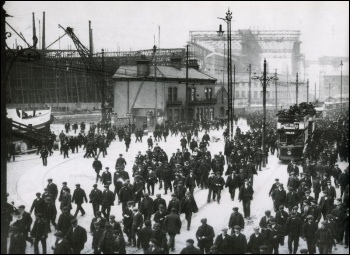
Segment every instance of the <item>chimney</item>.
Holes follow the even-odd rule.
[[[182,57],[180,56],[176,56],[174,53],[172,57],[170,57],[170,59],[171,65],[176,68],[180,70],[182,66]]]
[[[190,59],[189,62],[189,66],[187,67],[192,68],[198,71],[199,69],[199,65],[197,61],[197,59]]]
[[[149,65],[150,61],[143,55],[141,55],[141,59],[140,59],[136,61],[137,65],[137,76],[141,76],[146,77],[149,75],[150,71],[150,67]]]

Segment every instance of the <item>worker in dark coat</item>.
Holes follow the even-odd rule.
[[[213,240],[215,236],[215,234],[212,226],[211,226],[207,224],[207,220],[208,219],[204,218],[200,220],[202,224],[198,229],[196,233],[196,237],[198,241],[198,246],[203,255],[204,252],[207,253],[209,252],[210,248],[213,244]]]
[[[140,230],[139,233],[139,240],[141,247],[143,250],[146,255],[146,253],[149,247],[149,243],[152,236],[153,231],[151,225],[152,225],[150,220],[145,220],[144,223],[145,227]]]
[[[118,203],[121,202],[122,204],[122,210],[124,210],[126,208],[128,200],[129,201],[133,201],[134,194],[133,192],[133,188],[131,184],[130,183],[130,179],[126,180],[119,193],[119,199]]]
[[[247,245],[247,252],[251,253],[252,254],[259,254],[259,247],[265,244],[265,236],[261,233],[259,231],[259,227],[254,227],[254,233],[250,236],[249,241]]]
[[[36,219],[34,223],[33,227],[31,231],[31,237],[34,238],[34,252],[35,254],[39,254],[39,249],[38,245],[40,241],[42,245],[43,254],[46,254],[47,247],[46,247],[47,231],[47,223],[43,220],[43,216],[41,213],[37,213],[36,215]]]
[[[112,176],[110,172],[109,171],[109,167],[105,167],[106,171],[102,173],[101,177],[100,179],[102,184],[105,185],[110,185],[112,182]]]
[[[254,191],[252,187],[249,183],[249,179],[245,179],[245,181],[244,185],[240,188],[239,197],[239,201],[242,201],[243,209],[245,218],[250,217],[250,208],[251,200],[253,199],[253,195]]]
[[[238,185],[238,179],[236,174],[233,170],[230,175],[227,178],[225,186],[229,188],[229,192],[231,197],[231,200],[234,201],[235,193],[236,189],[239,188]]]
[[[297,217],[296,213],[294,212],[290,212],[291,217],[287,219],[284,232],[285,232],[285,235],[288,235],[288,245],[289,253],[292,254],[290,253],[296,254],[298,248],[300,236],[302,235],[302,229],[303,223],[301,219]],[[293,244],[294,242],[294,246],[293,248]]]
[[[247,241],[245,235],[241,233],[241,229],[240,226],[236,225],[238,226],[234,226],[234,232],[231,236],[232,240],[232,253],[230,254],[245,254],[247,250]]]
[[[228,228],[223,228],[221,234],[219,234],[216,238],[214,243],[218,248],[218,252],[222,253],[223,254],[231,254],[232,250],[232,240],[231,236],[227,234]]]
[[[26,245],[26,241],[25,238],[22,233],[19,232],[19,228],[17,226],[13,226],[11,229],[10,243],[9,246],[8,254],[25,254]]]
[[[101,222],[94,222],[94,231],[92,233],[93,238],[92,239],[92,249],[94,250],[94,254],[101,254],[101,253],[98,249],[98,244],[101,238],[104,231],[105,230],[101,228],[100,223]]]
[[[331,212],[333,208],[334,202],[332,198],[333,197],[328,196],[328,192],[325,190],[323,191],[323,195],[320,199],[319,205],[321,212],[323,216],[323,219],[326,220],[326,218],[327,214],[331,213]]]
[[[30,211],[31,214],[34,211],[35,214],[39,213],[43,214],[45,206],[45,202],[44,199],[41,198],[41,193],[37,192],[39,193],[36,193],[36,197],[33,201]]]
[[[167,242],[167,236],[165,231],[163,230],[162,229],[160,224],[158,223],[154,223],[153,227],[152,238],[156,240],[159,247],[163,249],[165,254],[169,254],[169,250]]]
[[[181,250],[180,254],[202,254],[202,253],[199,249],[195,248],[193,244],[194,244],[194,240],[192,239],[187,239],[186,242],[186,247]]]
[[[136,237],[139,236],[139,233],[142,228],[144,220],[143,222],[143,218],[142,215],[139,211],[138,208],[135,207],[131,210],[133,210],[132,223],[131,233],[132,237],[132,243],[133,247],[141,248],[140,247],[140,241],[139,237],[136,241]]]
[[[265,216],[264,216],[260,219],[259,226],[261,228],[261,232],[265,237],[268,229],[268,225],[270,222],[271,217],[272,219],[271,212],[270,210],[266,210],[265,212]]]
[[[228,225],[229,229],[233,229],[233,227],[237,225],[241,227],[241,229],[244,229],[245,224],[244,219],[241,213],[238,212],[238,207],[235,207],[231,210],[233,210],[233,212],[230,217]]]
[[[172,207],[173,208],[175,209],[177,214],[181,213],[180,212],[181,203],[178,198],[177,200],[177,195],[173,193],[171,196],[173,198],[169,201],[168,206],[168,208],[167,208],[170,213],[171,211]]]
[[[291,212],[293,207],[298,205],[299,201],[299,197],[297,192],[292,187],[288,187],[289,192],[286,194],[286,198],[285,207],[288,208],[289,212]]]
[[[32,244],[33,244],[33,240],[28,236],[28,232],[30,231],[31,227],[31,225],[33,221],[31,217],[30,213],[29,213],[25,211],[25,207],[24,205],[20,205],[19,207],[18,205],[18,213],[19,213],[17,221],[13,223],[14,224],[12,225],[17,227],[20,234],[22,234],[26,241],[27,241]]]
[[[102,169],[102,165],[101,161],[98,160],[98,157],[95,157],[95,159],[92,165],[92,166],[94,169],[96,173],[96,183],[97,183],[100,177],[100,172]]]
[[[132,207],[133,209],[133,203],[134,202],[131,201],[127,202],[127,206],[123,211],[123,215],[122,213],[123,219],[123,232],[127,235],[128,239],[128,242],[131,243],[132,233],[133,214]]]
[[[285,205],[286,201],[286,192],[283,188],[283,185],[281,184],[280,183],[279,187],[274,190],[271,195],[272,198],[274,203],[274,208],[275,212],[277,212],[279,208],[280,205]]]
[[[51,222],[54,227],[55,227],[56,230],[57,226],[57,225],[55,221],[56,219],[57,214],[57,210],[55,205],[50,197],[48,197],[45,199],[46,205],[44,211],[43,217],[47,224],[48,232],[51,232],[50,225]]]
[[[96,212],[99,211],[101,203],[102,195],[102,191],[98,189],[97,188],[97,184],[94,184],[92,189],[89,195],[90,203],[92,204],[94,216]]]
[[[159,242],[154,238],[151,238],[149,242],[149,247],[145,252],[145,254],[166,254],[165,250],[159,246]],[[165,137],[164,137],[165,139],[167,138]]]
[[[174,208],[171,209],[171,214],[167,215],[165,218],[164,225],[164,229],[169,235],[169,243],[168,245],[172,252],[173,251],[175,250],[174,245],[175,247],[175,238],[176,234],[180,234],[181,227],[182,225],[179,215],[177,214],[177,210]]]
[[[166,203],[165,198],[164,200],[161,196],[161,194],[156,194],[156,199],[154,199],[154,207],[153,212],[155,212],[159,209],[159,205],[164,205],[162,206],[166,207]]]
[[[141,214],[143,214],[144,220],[150,220],[152,215],[154,214],[154,210],[153,212],[154,206],[154,202],[152,198],[151,197],[150,198],[148,193],[146,193],[145,192],[144,197],[141,201],[139,209]]]
[[[217,201],[219,205],[221,198],[221,193],[223,188],[225,184],[225,181],[221,175],[221,173],[220,172],[216,172],[216,176],[213,179],[213,184],[212,182],[213,188],[213,199],[215,202],[215,198],[217,195]],[[208,250],[210,248],[209,246]]]
[[[74,216],[69,213],[69,209],[66,207],[65,206],[62,210],[62,214],[59,217],[57,225],[57,230],[62,232],[65,236],[69,230],[71,226],[71,220],[75,219],[74,218]]]
[[[304,241],[306,241],[309,254],[315,254],[316,252],[316,238],[315,234],[318,228],[317,224],[318,223],[314,222],[314,218],[312,215],[308,215],[306,219],[308,221],[303,225],[302,232],[302,237]]]
[[[109,185],[104,185],[104,191],[102,192],[101,201],[101,211],[105,218],[108,219],[110,214],[111,206],[115,205],[114,204],[115,197],[112,191],[109,190]]]
[[[190,191],[188,191],[187,190],[186,195],[181,201],[181,214],[184,213],[185,213],[185,218],[187,221],[187,230],[190,230],[191,223],[192,213],[196,213],[198,212],[198,208],[195,200],[193,195],[192,195]]]
[[[276,221],[273,217],[270,221],[269,228],[266,235],[266,243],[268,247],[268,254],[272,254],[273,251],[275,255],[276,254],[279,254],[279,251],[278,251],[281,240],[282,240],[283,232],[282,226],[278,224],[276,224]]]
[[[316,232],[316,245],[318,246],[320,255],[321,254],[331,254],[333,244],[335,247],[335,243],[333,234],[331,230],[326,227],[327,223],[322,221],[321,226]]]
[[[68,242],[69,242],[72,249],[72,253],[75,254],[80,254],[81,252],[84,248],[84,246],[87,240],[87,234],[86,229],[78,225],[78,223],[77,219],[74,219],[71,221],[72,225],[70,229],[66,235]]]
[[[74,215],[75,218],[80,210],[82,214],[81,216],[83,216],[85,215],[85,211],[82,206],[84,199],[86,204],[88,202],[86,194],[84,190],[80,188],[80,184],[76,184],[76,188],[73,193],[72,200],[72,202],[75,202],[77,206],[76,211]]]
[[[55,243],[51,248],[54,252],[54,254],[72,254],[72,251],[69,242],[65,239],[63,233],[60,231],[58,231],[53,235],[56,236],[56,240]]]

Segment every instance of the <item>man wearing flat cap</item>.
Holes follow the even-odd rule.
[[[48,180],[47,189],[48,187],[48,192],[52,195],[53,199],[53,202],[55,202],[58,195],[58,190],[57,185],[52,182],[53,181],[50,177]]]
[[[61,231],[57,231],[54,235],[56,238],[55,244],[50,248],[54,251],[54,254],[72,254],[72,249],[71,251],[70,245],[66,239],[65,239],[63,234]]]
[[[46,240],[48,236],[47,233],[47,224],[43,219],[43,214],[41,213],[36,213],[35,217],[36,219],[34,223],[33,227],[31,231],[31,236],[34,240],[34,252],[35,254],[39,254],[39,249],[38,245],[41,241],[43,254],[46,254]]]
[[[323,192],[323,196],[320,198],[319,207],[323,216],[323,219],[326,220],[326,217],[328,213],[330,213],[333,208],[334,204],[334,200],[328,195],[328,191],[324,190]]]
[[[34,211],[35,214],[39,213],[43,213],[44,211],[45,203],[44,199],[41,198],[41,193],[37,192],[36,194],[36,198],[34,199],[31,207],[30,212],[31,214]]]
[[[318,247],[320,255],[321,254],[331,254],[333,244],[335,247],[335,243],[333,234],[331,230],[327,228],[327,224],[324,220],[322,223],[321,221],[321,226],[316,232],[316,244]]]
[[[70,229],[66,235],[67,241],[69,242],[72,249],[72,254],[80,254],[80,253],[84,248],[84,246],[87,240],[87,233],[85,229],[79,225],[77,219],[73,219],[71,222],[71,224],[72,224]]]
[[[298,215],[294,212],[291,212],[290,215],[291,217],[287,219],[284,232],[286,236],[287,234],[288,236],[288,247],[290,255],[291,253],[296,254],[298,248],[300,236],[302,235],[302,231],[303,223],[301,219],[296,216]],[[294,248],[293,246],[294,243]]]
[[[282,184],[279,184],[277,188],[272,192],[271,196],[273,200],[274,208],[275,212],[277,212],[279,208],[280,205],[284,205],[286,202],[286,192],[283,188]]]
[[[238,201],[242,201],[243,209],[245,218],[250,217],[250,210],[251,200],[253,199],[253,195],[254,191],[252,187],[249,183],[249,179],[245,179],[245,183],[240,187],[239,195],[238,199],[240,200]]]
[[[268,249],[268,246],[266,245],[261,245],[259,248],[259,250],[257,254],[268,254],[268,251],[267,253]]]
[[[170,212],[172,213],[170,214],[165,217],[164,224],[164,229],[169,235],[169,242],[168,246],[173,252],[175,249],[175,238],[176,234],[180,234],[182,223],[176,209],[175,208],[171,208]]]
[[[317,224],[318,223],[314,222],[314,218],[312,215],[308,215],[306,218],[306,222],[307,221],[303,226],[302,231],[302,236],[303,240],[305,240],[307,244],[307,248],[308,248],[310,254],[315,254],[316,252],[316,241],[315,234],[318,228]]]
[[[93,212],[94,216],[97,210],[98,212],[101,203],[102,195],[102,191],[97,188],[97,184],[94,184],[92,189],[89,195],[90,203],[92,204]]]
[[[192,239],[187,239],[186,242],[186,247],[181,250],[180,254],[202,254],[200,250],[195,247],[194,246],[194,240]]]
[[[247,245],[247,252],[251,253],[252,254],[259,254],[259,247],[265,243],[265,236],[261,233],[259,231],[259,227],[254,227],[254,233],[250,236],[249,241]]]
[[[245,254],[247,250],[247,241],[245,235],[241,233],[241,227],[237,225],[235,226],[234,227],[234,232],[231,236],[232,240],[232,254]]]
[[[208,219],[204,218],[200,220],[202,224],[198,229],[196,233],[196,237],[198,241],[198,247],[199,247],[202,254],[207,253],[209,252],[210,248],[213,244],[213,240],[215,236],[214,230],[213,227],[207,224],[207,220]]]
[[[76,188],[73,193],[72,200],[72,202],[75,202],[77,206],[76,211],[74,215],[75,218],[80,210],[82,212],[81,216],[83,216],[85,215],[85,211],[82,206],[83,202],[84,204],[84,199],[86,204],[88,202],[87,197],[85,192],[80,186],[80,184],[76,184]]]
[[[231,214],[228,225],[229,229],[233,229],[234,227],[234,226],[238,225],[242,228],[240,229],[244,229],[245,223],[242,214],[238,212],[238,207],[233,207],[233,213],[231,213]]]
[[[268,254],[272,254],[274,251],[274,254],[278,254],[279,253],[278,248],[279,250],[279,246],[282,240],[283,234],[283,229],[281,225],[277,224],[276,225],[276,221],[273,217],[271,220],[270,218],[269,228],[266,235],[266,243],[268,247]]]
[[[102,192],[101,201],[101,211],[105,218],[108,219],[109,219],[110,212],[111,208],[114,204],[115,197],[112,191],[109,190],[109,185],[104,185],[104,191]]]
[[[216,238],[214,243],[217,247],[218,252],[222,253],[223,254],[231,254],[232,250],[232,239],[230,235],[228,235],[228,228],[224,228],[221,230],[221,234],[219,234]]]

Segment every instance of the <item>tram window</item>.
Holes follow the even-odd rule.
[[[287,141],[287,135],[285,133],[281,133],[280,136],[280,140],[279,138],[280,142],[281,143],[286,143]]]

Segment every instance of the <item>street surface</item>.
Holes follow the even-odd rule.
[[[75,184],[80,183],[88,196],[95,181],[95,172],[92,167],[93,158],[82,158],[85,152],[79,147],[79,152],[74,154],[70,153],[68,159],[64,159],[59,150],[55,151],[53,155],[48,157],[48,167],[43,166],[40,156],[35,154],[17,156],[16,161],[8,164],[8,202],[14,201],[15,206],[25,205],[28,212],[37,191],[42,193],[47,184],[47,178],[52,178],[54,183],[61,189],[63,181],[67,181],[72,193],[75,188]],[[175,252],[170,253],[177,254],[185,247],[186,239],[191,238],[195,240],[195,245],[197,244],[195,234],[201,224],[200,219],[207,218],[209,225],[213,226],[216,235],[220,233],[221,229],[228,226],[229,219],[233,209],[236,205],[243,214],[242,204],[238,202],[238,191],[234,201],[231,201],[227,188],[223,190],[220,205],[215,202],[207,203],[208,190],[203,190],[196,188],[193,193],[199,209],[198,213],[192,215],[191,230],[186,229],[187,224],[183,214],[181,218],[183,222],[180,236],[176,236]],[[245,219],[245,228],[242,233],[248,238],[253,232],[253,227],[259,225],[260,218],[264,215],[265,210],[271,210],[273,216],[275,215],[271,198],[267,196],[275,178],[279,178],[281,183],[287,186],[287,165],[277,159],[276,155],[269,155],[267,167],[258,172],[258,176],[254,176],[254,196],[251,205],[251,219]],[[109,166],[113,176],[116,159],[121,152],[127,163],[126,168],[133,183],[132,171],[135,155],[140,151],[144,154],[147,149],[147,139],[151,133],[143,137],[143,143],[135,143],[135,135],[132,136],[129,152],[125,152],[125,142],[113,141],[107,150],[108,154],[105,158],[100,157],[103,167]],[[164,149],[169,156],[180,147],[180,136],[169,136],[166,142],[159,142],[160,147]],[[210,131],[210,136],[220,137],[219,142],[211,142],[208,148],[211,152],[212,156],[224,150],[223,129],[218,131]],[[78,223],[89,232],[91,219],[93,218],[92,205],[83,203],[83,207],[87,213],[83,216],[77,215]],[[117,205],[117,200],[110,213],[115,215],[117,221],[122,222],[121,205]],[[53,226],[47,240],[48,253],[53,253],[51,247],[55,241]],[[93,253],[91,246],[92,236],[88,233],[88,240],[82,253],[87,254]],[[171,193],[164,195],[164,190],[159,190],[156,183],[155,194],[160,193],[167,202],[171,199]],[[249,129],[245,120],[239,119],[238,125],[244,133]],[[127,246],[127,253],[134,253],[143,254],[142,250]],[[338,249],[333,254],[348,253],[348,249],[344,249],[344,246],[337,245]],[[57,133],[64,129],[62,124],[54,124],[52,129]],[[287,242],[286,238],[285,245],[280,247],[280,253],[288,254]],[[306,247],[306,243],[300,238],[299,250]],[[339,166],[343,171],[349,163],[339,162]],[[34,253],[28,242],[26,253]],[[58,211],[57,220],[60,213],[58,200],[56,206]],[[203,136],[204,132],[199,132],[199,139]],[[72,215],[77,205],[73,204]],[[98,182],[98,188],[102,190],[102,185]],[[75,135],[72,130],[69,135]],[[115,188],[112,184],[111,190]],[[87,131],[89,126],[87,122]]]

